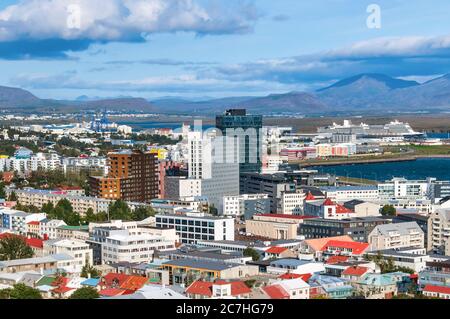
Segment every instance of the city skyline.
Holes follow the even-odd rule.
[[[0,85],[22,87],[43,98],[74,99],[81,95],[92,97],[138,96],[148,98],[175,96],[190,98],[240,96],[256,96],[293,91],[313,91],[346,77],[361,73],[384,73],[393,77],[423,82],[450,72],[450,38],[446,29],[450,26],[446,14],[450,5],[444,1],[435,1],[432,6],[422,1],[362,1],[357,4],[345,5],[347,1],[324,1],[320,3],[293,1],[234,1],[229,5],[221,1],[188,1],[182,0],[160,1],[106,1],[100,6],[81,0],[47,1],[31,0],[17,1],[9,0],[0,2],[0,66],[3,72],[0,76]],[[366,9],[372,4],[379,5],[381,15],[380,28],[369,28],[366,21],[372,13]],[[71,5],[78,5],[81,11],[79,29],[75,19],[67,28]]]

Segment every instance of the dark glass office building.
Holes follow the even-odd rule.
[[[216,116],[216,127],[221,130],[224,136],[236,136],[239,134],[232,134],[242,129],[244,133],[243,138],[240,139],[239,144],[239,154],[241,159],[239,167],[240,169],[240,173],[253,172],[260,172],[262,167],[262,163],[261,159],[262,155],[262,143],[261,139],[262,129],[262,115],[247,115],[245,109],[231,109],[226,111],[223,115]],[[250,131],[256,132],[256,136],[249,136]]]

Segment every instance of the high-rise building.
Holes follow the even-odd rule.
[[[262,115],[247,115],[245,109],[231,109],[226,111],[223,115],[216,116],[216,127],[221,131],[223,136],[239,138],[239,153],[240,157],[239,164],[240,173],[251,172],[260,172],[262,168],[262,143],[261,139],[262,129]]]
[[[159,189],[158,180],[158,167],[156,155],[149,153],[145,153],[139,150],[122,150],[108,153],[108,161],[109,171],[107,177],[102,177],[94,176],[90,177],[91,195],[93,196],[115,200],[121,199],[125,201],[145,202],[149,202],[153,199],[158,198]]]
[[[166,195],[170,195],[174,198],[191,197],[203,196],[207,198],[209,203],[217,209],[220,214],[223,210],[223,197],[227,195],[239,195],[239,165],[237,161],[233,156],[237,156],[239,150],[234,150],[230,148],[224,149],[222,146],[230,142],[230,138],[221,136],[217,137],[213,136],[204,136],[202,132],[188,132],[188,146],[189,150],[188,159],[188,177],[180,177],[166,178],[167,185]]]

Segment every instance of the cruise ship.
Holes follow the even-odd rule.
[[[318,128],[318,133],[321,134],[331,133],[338,134],[353,134],[360,138],[390,137],[399,136],[406,138],[413,138],[424,137],[425,133],[418,132],[414,131],[408,123],[404,123],[397,120],[391,122],[383,125],[370,125],[363,123],[358,124],[354,124],[349,120],[344,120],[343,125],[341,125],[334,123],[330,126],[322,127]]]

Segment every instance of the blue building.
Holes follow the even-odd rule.
[[[262,168],[262,162],[261,158],[262,154],[262,143],[261,139],[262,127],[262,115],[247,115],[245,109],[231,109],[226,111],[223,115],[216,116],[216,127],[221,130],[223,136],[236,136],[237,130],[242,129],[244,134],[239,142],[239,155],[241,158],[239,168],[241,173],[248,172],[260,172]],[[254,130],[256,134],[254,137],[246,134]],[[234,132],[232,135],[229,131]]]

